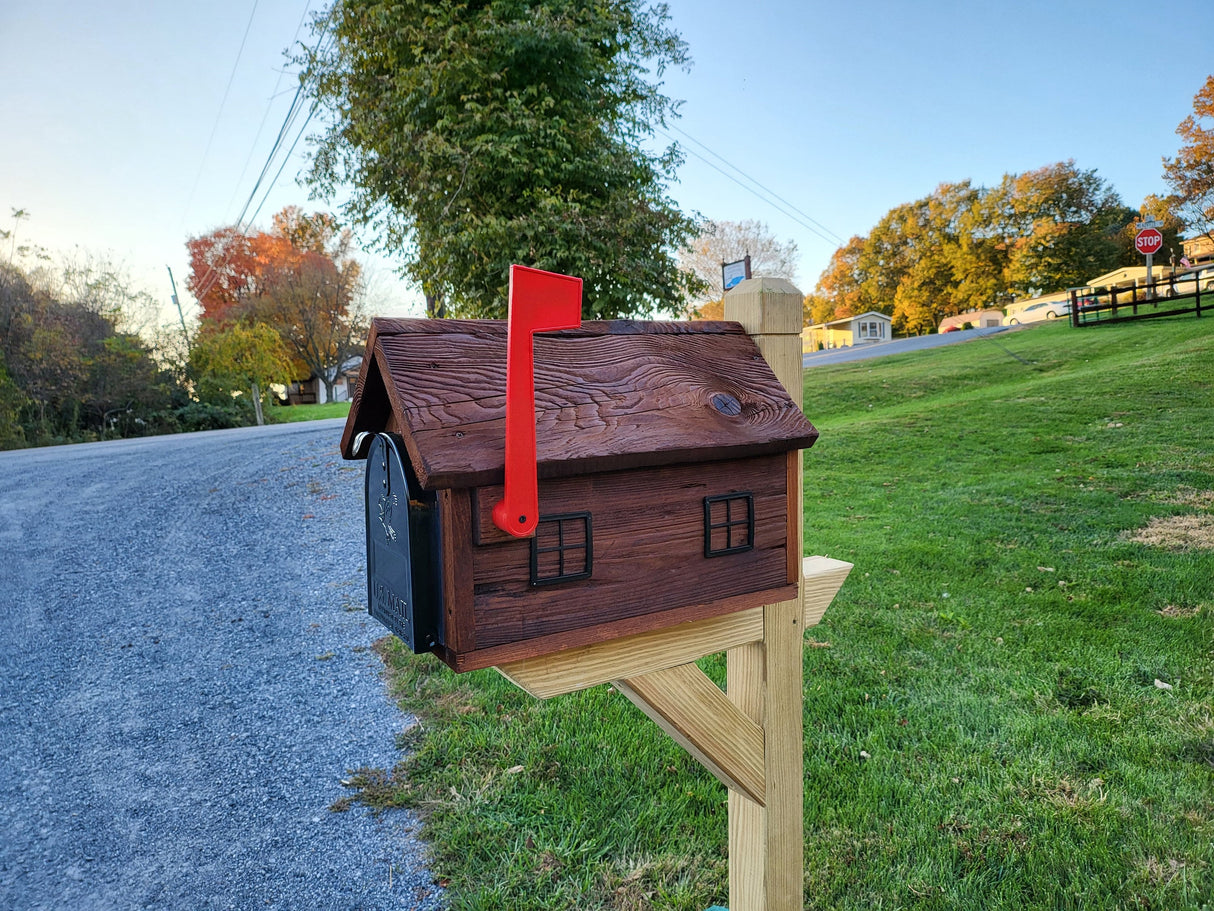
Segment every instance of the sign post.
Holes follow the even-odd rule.
[[[1152,269],[1154,254],[1161,251],[1163,243],[1163,236],[1157,229],[1161,223],[1152,219],[1140,222],[1140,229],[1135,238],[1135,249],[1146,257],[1148,292],[1154,297]]]

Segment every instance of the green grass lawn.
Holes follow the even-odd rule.
[[[348,415],[350,408],[350,402],[334,402],[322,404],[282,406],[272,408],[267,411],[267,419],[273,423],[301,422],[331,418],[343,418]]]
[[[1075,330],[1052,323],[928,352],[806,371],[804,408],[823,436],[805,458],[805,551],[852,561],[856,567],[805,649],[806,907],[826,909],[1214,909],[1214,466],[1214,321],[1192,319]],[[419,807],[453,909],[680,909],[699,911],[727,899],[726,791],[608,686],[540,703],[489,671],[457,676],[433,658],[409,656],[392,641],[384,645],[395,697],[423,719],[394,771],[362,771],[352,800]],[[718,681],[724,677],[722,656],[701,663]]]

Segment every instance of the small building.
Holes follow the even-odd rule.
[[[1194,266],[1210,263],[1214,263],[1214,240],[1205,235],[1200,235],[1194,238],[1181,241],[1182,245],[1183,256]]]
[[[1145,264],[1140,266],[1121,267],[1088,280],[1085,288],[1100,291],[1112,289],[1120,290],[1135,287],[1145,287],[1148,282],[1148,273]],[[1168,263],[1155,262],[1152,267],[1151,276],[1152,280],[1157,283],[1167,279],[1172,271]]]
[[[313,375],[306,379],[291,382],[287,390],[288,404],[324,404],[329,401],[325,385],[319,376]],[[345,361],[339,370],[334,382],[332,402],[345,402],[353,400],[362,363],[362,356],[356,356]]]
[[[802,331],[802,347],[804,351],[848,347],[885,342],[892,340],[892,317],[874,310],[861,314],[842,318],[820,324],[811,324]]]
[[[1004,313],[1001,309],[987,309],[979,311],[975,309],[943,319],[939,325],[938,332],[944,332],[958,329],[973,328],[1001,327]]]

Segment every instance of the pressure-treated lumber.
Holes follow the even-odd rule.
[[[763,634],[763,611],[760,607],[586,646],[501,665],[497,669],[502,675],[533,696],[547,698],[623,678],[634,677],[690,663],[703,656],[761,639]]]
[[[803,845],[802,649],[805,624],[805,605],[801,597],[765,606],[763,643],[746,645],[727,652],[728,697],[741,713],[755,721],[764,732],[765,806],[738,791],[731,790],[729,800],[730,911],[796,911],[802,907]],[[802,371],[800,333],[801,294],[791,284],[750,280],[740,283],[724,297],[725,317],[744,322],[768,364],[798,407],[802,401]],[[801,553],[800,522],[790,522],[790,548]],[[799,491],[793,501],[802,503]]]
[[[618,681],[616,687],[731,790],[740,792],[760,806],[765,801],[764,756],[764,733],[757,724],[736,709],[723,692],[693,663]]]
[[[689,663],[705,656],[763,640],[764,608],[753,608],[716,617],[679,624],[674,626],[498,665],[496,669],[514,684],[535,697],[544,699],[625,678],[638,676]],[[802,559],[804,628],[818,623],[852,567],[850,563],[819,556],[810,556]],[[759,708],[739,706],[753,719],[759,718]]]
[[[802,571],[803,577],[802,590],[803,622],[806,629],[818,624],[852,569],[854,564],[821,556],[810,556],[802,558]]]

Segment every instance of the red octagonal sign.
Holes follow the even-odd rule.
[[[1139,232],[1135,238],[1135,247],[1138,252],[1144,255],[1148,255],[1156,253],[1162,249],[1163,241],[1163,236],[1159,231],[1153,228],[1146,228]]]

